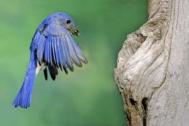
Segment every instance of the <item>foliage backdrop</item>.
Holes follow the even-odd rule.
[[[127,34],[137,29],[140,25],[144,23],[147,17],[147,11],[146,13],[147,4],[146,0],[52,0],[5,0],[7,1],[0,0],[0,14],[1,18],[0,23],[0,126],[73,126],[125,126],[125,116],[123,112],[122,101],[113,78],[113,69],[115,66],[117,54]],[[47,15],[57,11],[67,11],[74,19],[80,29],[81,35],[76,39],[84,51],[90,63],[82,68],[76,68],[74,73],[69,73],[68,76],[63,73],[59,75],[56,81],[49,80],[45,82],[42,71],[38,77],[33,92],[33,97],[32,106],[27,110],[19,109],[15,109],[10,105],[22,83],[29,57],[29,48],[32,37],[36,27]]]

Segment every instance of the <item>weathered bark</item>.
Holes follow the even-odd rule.
[[[119,53],[117,63],[117,67],[115,70],[115,79],[124,101],[124,109],[127,115],[127,119],[129,126],[189,126],[189,0],[149,0],[149,19],[139,30],[129,35],[124,43],[122,48]]]

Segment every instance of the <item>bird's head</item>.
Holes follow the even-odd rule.
[[[66,13],[58,12],[60,13],[58,13],[60,18],[59,19],[61,23],[61,25],[65,25],[64,26],[67,30],[71,32],[72,35],[74,35],[78,36],[79,35],[79,31],[74,22],[72,18]]]

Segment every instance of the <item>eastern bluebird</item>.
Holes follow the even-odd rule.
[[[87,63],[87,60],[83,54],[78,44],[74,41],[73,36],[74,35],[78,36],[79,31],[78,30],[75,25],[71,17],[66,13],[60,12],[58,12],[51,15],[50,15],[45,19],[41,23],[36,30],[31,42],[30,49],[30,58],[28,67],[22,86],[19,91],[14,101],[13,100],[13,105],[16,107],[26,108],[30,107],[30,105],[32,97],[32,90],[35,79],[39,71],[42,70],[44,71],[44,76],[47,81],[48,75],[48,70],[50,74],[50,75],[53,80],[55,80],[57,75],[58,75],[58,70],[64,70],[67,75],[68,71],[68,70],[73,71],[74,69],[74,64],[80,67],[82,66],[82,63]]]

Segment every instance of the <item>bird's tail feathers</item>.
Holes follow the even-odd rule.
[[[35,54],[33,53],[31,53],[30,60],[26,74],[21,88],[20,89],[16,97],[13,102],[14,107],[17,107],[26,108],[30,107],[30,105],[32,97],[32,91],[33,85],[35,81],[36,74],[36,70],[37,64],[35,58]]]

